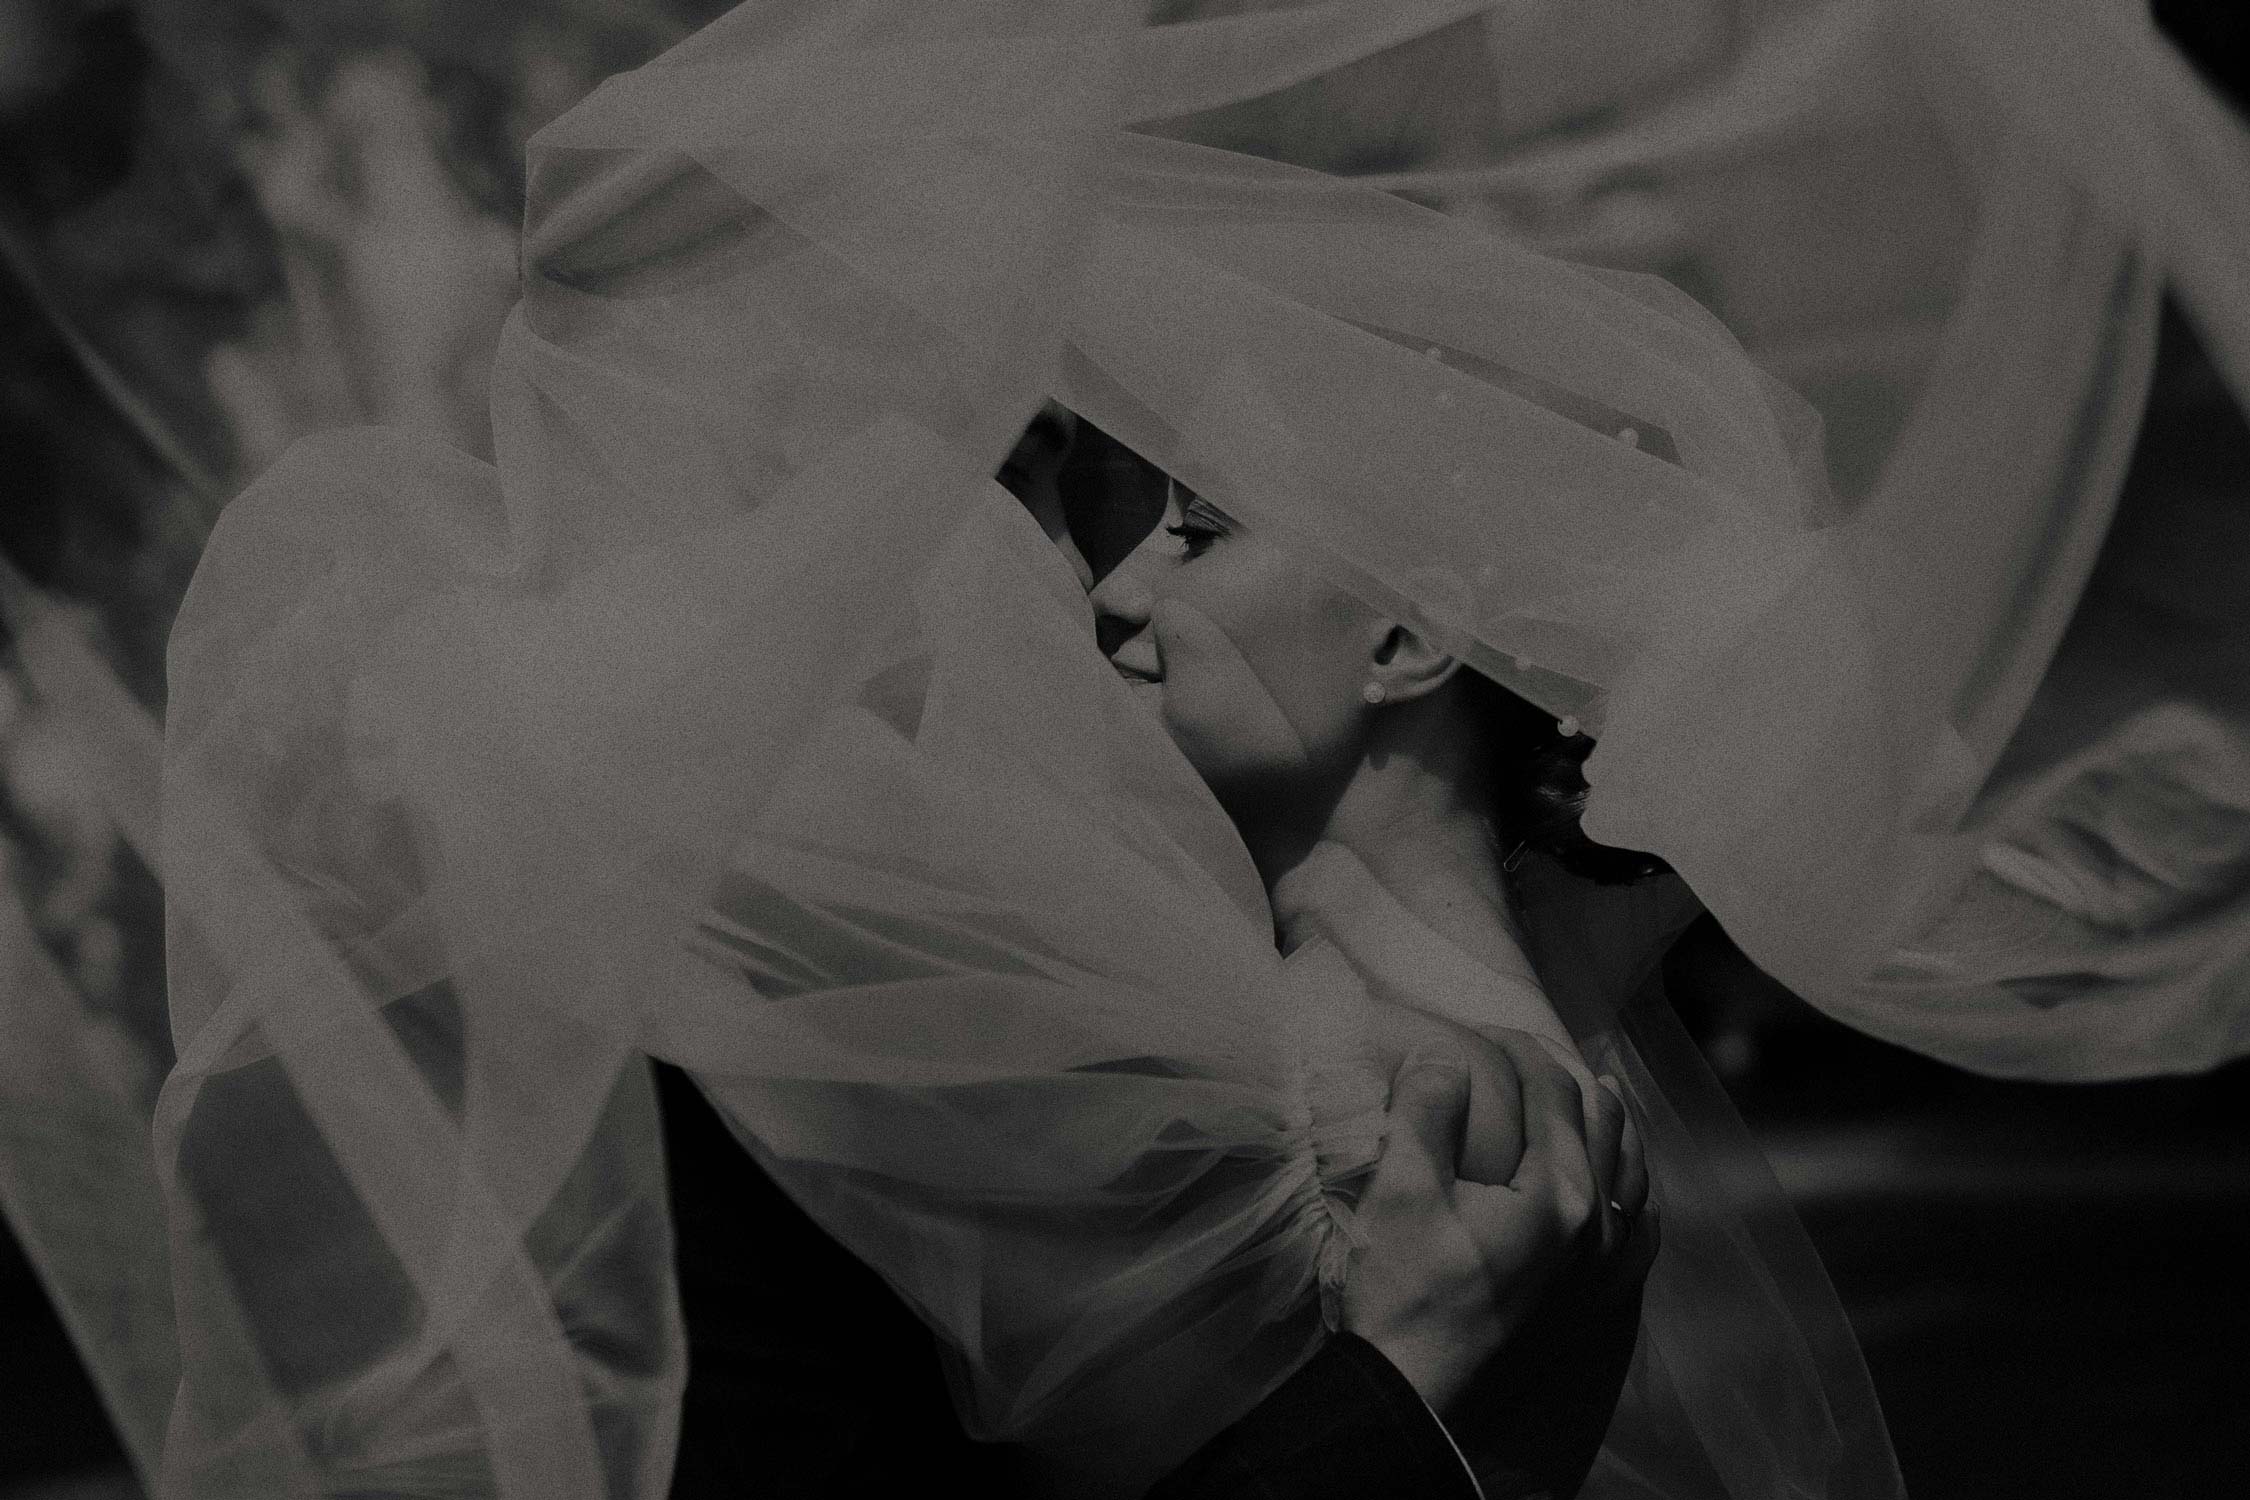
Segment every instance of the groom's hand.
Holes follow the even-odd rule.
[[[1356,1215],[1365,1240],[1345,1292],[1345,1327],[1381,1350],[1439,1413],[1492,1386],[1514,1343],[1538,1342],[1553,1401],[1575,1409],[1587,1405],[1587,1393],[1567,1388],[1591,1380],[1613,1401],[1623,1370],[1616,1351],[1616,1308],[1637,1309],[1638,1289],[1656,1250],[1643,1147],[1620,1094],[1606,1082],[1588,1090],[1528,1033],[1506,1033],[1418,1053],[1401,1064],[1392,1084],[1390,1138]],[[1597,1343],[1570,1369],[1570,1351],[1553,1345],[1573,1324]]]

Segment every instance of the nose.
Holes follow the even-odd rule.
[[[1153,595],[1144,580],[1132,575],[1129,559],[1105,577],[1090,596],[1096,619],[1097,640],[1104,655],[1114,656],[1120,647],[1147,626]]]
[[[1110,571],[1093,589],[1088,597],[1096,618],[1098,644],[1106,655],[1114,656],[1120,647],[1147,626],[1156,594],[1147,575],[1151,564],[1150,548],[1145,542]]]

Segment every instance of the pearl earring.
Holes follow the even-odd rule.
[[[1370,705],[1380,705],[1386,697],[1386,690],[1380,682],[1370,681],[1363,686],[1362,695],[1365,702]]]

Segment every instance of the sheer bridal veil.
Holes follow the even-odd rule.
[[[2082,598],[2132,614],[2135,579],[2093,579],[2146,386],[2159,287],[2171,281],[2240,391],[2249,322],[2239,270],[2242,132],[2123,11],[2058,0],[2048,49],[2008,62],[1976,16],[1915,45],[1922,7],[1783,6],[1742,23],[1753,44],[1545,163],[1510,160],[1503,120],[1440,170],[1353,181],[1256,149],[1258,99],[1319,103],[1359,66],[1427,66],[1465,33],[1489,40],[1498,77],[1529,23],[1465,1],[1261,5],[1151,25],[1129,4],[749,3],[647,67],[614,80],[534,138],[522,293],[493,374],[494,465],[375,429],[304,442],[225,512],[173,635],[162,832],[177,1066],[154,1119],[182,1373],[160,1465],[166,1494],[661,1494],[683,1370],[648,1055],[689,1068],[765,1166],[939,1333],[971,1428],[1040,1445],[1077,1484],[1129,1489],[1246,1407],[1317,1345],[1381,1122],[1346,977],[1275,956],[1255,875],[1216,807],[1103,665],[1071,578],[989,476],[1049,393],[1546,709],[1598,734],[1589,831],[1664,856],[1762,967],[1866,1028],[1986,1068],[2070,1077],[2206,1063],[2240,1050],[2240,837],[2120,882],[2085,853],[2100,819],[2144,853],[2241,790],[2239,726],[2216,691],[2135,698],[2127,663],[2069,649]],[[1632,1379],[1590,1495],[1877,1496],[1898,1485],[1857,1352],[1811,1253],[1645,981],[1679,909],[1671,887],[1598,898],[1555,877],[1532,886],[1550,986],[1649,1113],[1668,1230]],[[1802,78],[1880,58],[1955,234],[1932,252],[1944,334],[1904,364],[1897,411],[1851,475],[1819,441],[1839,388],[1763,375],[1711,312],[1660,279],[1548,257],[1572,228],[1523,197],[1530,183],[1599,182],[1645,124],[1689,209],[1767,161]],[[2084,57],[2062,35],[2081,11],[2132,65],[2118,109],[2163,169],[2132,172],[2051,106]],[[1734,262],[1741,308],[1782,295]]]

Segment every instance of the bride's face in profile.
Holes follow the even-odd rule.
[[[1093,591],[1092,600],[1112,664],[1149,699],[1170,735],[1204,780],[1220,794],[1312,792],[1347,778],[1363,750],[1367,705],[1362,693],[1387,626],[1372,610],[1306,569],[1280,542],[1249,530],[1191,492],[1173,489],[1160,525]]]

